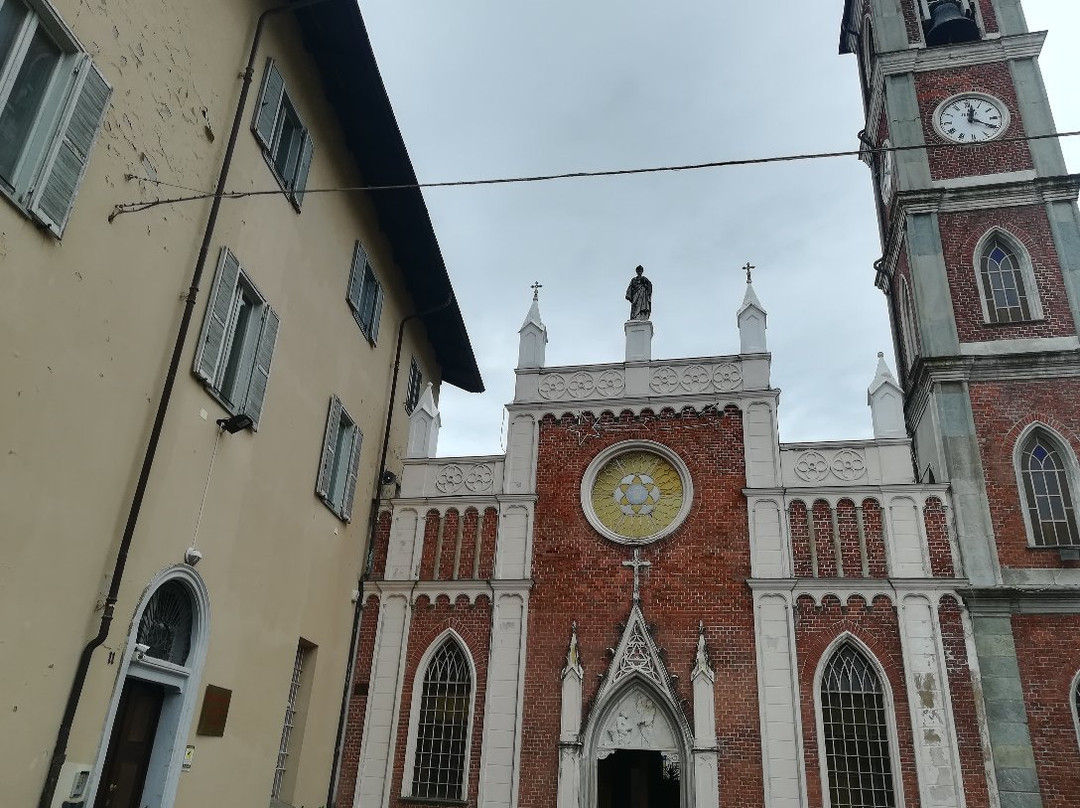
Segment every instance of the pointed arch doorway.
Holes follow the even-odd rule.
[[[674,763],[661,752],[645,750],[619,750],[598,761],[597,788],[597,808],[669,808],[680,805],[680,774],[678,764]]]

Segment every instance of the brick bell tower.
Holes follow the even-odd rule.
[[[1076,712],[1080,698],[1080,536],[1076,511],[1080,488],[1076,456],[1080,453],[1080,221],[1076,205],[1080,176],[1068,176],[1037,60],[1047,34],[1028,30],[1020,0],[846,0],[839,51],[857,56],[866,117],[862,155],[873,171],[883,250],[875,282],[888,297],[906,418],[920,479],[948,483],[953,491],[954,525],[969,588],[966,593],[992,757],[988,763],[1004,806],[1080,805]]]

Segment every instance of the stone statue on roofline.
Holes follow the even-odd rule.
[[[644,274],[643,266],[638,265],[636,269],[636,276],[631,279],[625,295],[626,299],[631,305],[630,320],[649,321],[651,313],[652,291],[652,283]]]

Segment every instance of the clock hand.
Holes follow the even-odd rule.
[[[1000,125],[986,122],[974,117],[970,118],[970,122],[980,124],[990,128],[996,129],[1000,128]]]

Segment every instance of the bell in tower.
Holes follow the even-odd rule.
[[[961,0],[940,0],[930,4],[930,19],[926,25],[926,44],[931,47],[948,44],[956,44],[976,41],[980,40],[980,31],[970,8],[965,10]]]

